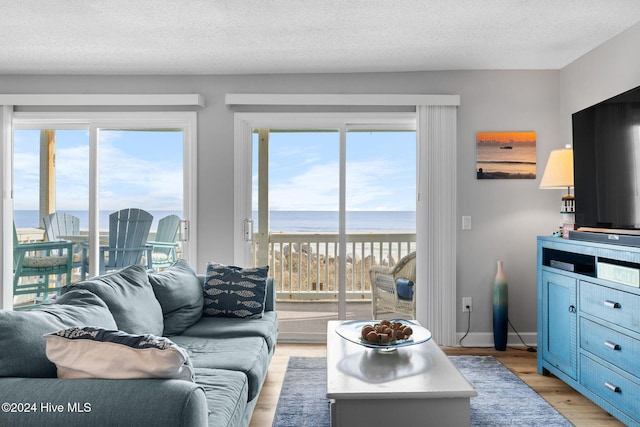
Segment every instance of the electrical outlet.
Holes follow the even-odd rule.
[[[462,300],[462,312],[471,312],[472,310],[472,298],[470,297],[463,297]]]

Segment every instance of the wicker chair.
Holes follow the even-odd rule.
[[[398,313],[410,316],[415,319],[416,308],[415,293],[412,300],[404,299],[398,297],[396,282],[399,279],[406,279],[411,280],[415,285],[416,271],[416,253],[412,252],[404,257],[393,267],[375,266],[371,267],[369,271],[371,280],[372,298],[372,309],[373,319],[378,319],[378,313]]]

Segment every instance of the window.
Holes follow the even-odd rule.
[[[149,211],[154,217],[151,229],[151,238],[161,218],[170,214],[177,214],[183,221],[180,236],[180,255],[186,259],[195,259],[195,234],[196,120],[195,113],[84,113],[15,113],[13,118],[14,132],[13,192],[14,196],[14,219],[17,229],[31,229],[42,238],[42,216],[55,211],[70,213],[80,218],[80,227],[90,243],[90,254],[97,253],[101,233],[108,229],[108,214],[124,208],[139,208]],[[97,262],[91,265],[90,274],[97,274]]]

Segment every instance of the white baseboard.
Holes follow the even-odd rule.
[[[489,333],[485,332],[481,333],[469,333],[460,344],[460,339],[465,335],[459,331],[456,335],[456,346],[471,347],[493,347],[494,345],[493,333]],[[519,333],[525,343],[524,345],[516,333],[510,332],[507,338],[507,345],[514,347],[521,347],[525,346],[530,347],[537,347],[537,332]]]

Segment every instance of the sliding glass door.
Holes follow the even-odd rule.
[[[391,266],[402,257],[415,249],[416,139],[413,123],[380,123],[363,125],[336,121],[330,125],[309,127],[286,127],[279,123],[277,128],[252,128],[251,137],[252,144],[251,217],[253,227],[250,264],[270,266],[270,275],[275,279],[282,339],[287,340],[321,341],[326,334],[326,320],[370,317],[371,310],[371,287],[368,270],[375,265]]]
[[[376,265],[390,267],[415,250],[416,208],[416,134],[414,130],[403,128],[369,128],[351,125],[346,135],[346,230],[350,237],[347,243],[347,256],[353,264],[346,277],[347,283],[354,294],[367,295],[371,292],[369,269]]]
[[[74,266],[70,280],[78,280],[83,274],[94,275],[99,271],[98,262],[103,262],[98,246],[109,244],[109,215],[123,209],[139,209],[149,212],[153,218],[148,236],[140,244],[155,241],[161,219],[171,216],[180,218],[174,238],[175,252],[171,259],[195,257],[195,242],[188,236],[193,230],[190,216],[195,213],[195,200],[194,141],[195,118],[178,113],[171,119],[165,114],[141,114],[135,121],[135,114],[111,117],[107,114],[62,116],[18,114],[14,118],[13,180],[14,184],[14,221],[19,241],[71,240],[75,243]],[[52,214],[77,218],[79,230],[58,230],[53,235],[44,220]],[[139,261],[144,264],[161,269],[160,255],[149,251]],[[14,304],[21,304],[28,295],[17,301],[14,297]],[[83,249],[87,261],[81,263]],[[158,126],[158,120],[165,126]]]

